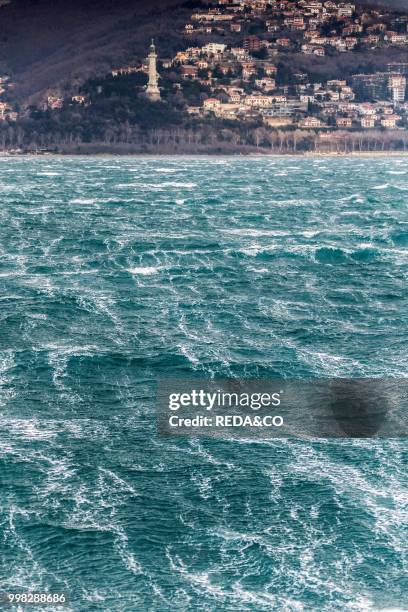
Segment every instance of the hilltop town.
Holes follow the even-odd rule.
[[[23,148],[35,143],[37,149],[96,142],[135,145],[142,150],[180,145],[188,150],[202,146],[266,148],[297,151],[332,146],[353,150],[406,150],[408,130],[407,78],[408,74],[408,14],[356,3],[315,0],[218,0],[207,3],[193,0],[190,17],[177,34],[180,45],[172,57],[161,57],[159,40],[154,50],[154,65],[146,58],[136,58],[131,64],[114,67],[109,74],[88,80],[65,92],[55,87],[38,105],[17,109],[12,105],[12,81],[6,74],[0,81],[0,118],[3,123],[20,125],[19,141],[0,129],[3,147]],[[86,132],[70,124],[75,119],[85,122]],[[40,126],[46,132],[41,141],[32,135]],[[148,95],[149,87],[154,89],[154,97]],[[52,135],[59,132],[59,143]]]
[[[179,66],[181,78],[195,80],[208,87],[212,96],[203,101],[202,106],[187,106],[187,113],[202,116],[212,113],[217,117],[234,120],[246,120],[258,117],[269,127],[296,126],[300,128],[327,129],[335,127],[344,129],[381,127],[391,129],[407,126],[406,80],[408,73],[408,62],[389,62],[386,71],[367,74],[354,74],[347,80],[340,75],[325,82],[313,82],[306,72],[293,72],[289,75],[279,74],[276,61],[281,55],[295,53],[319,57],[366,49],[386,49],[392,46],[408,47],[407,16],[385,14],[374,10],[358,10],[354,4],[303,0],[263,0],[235,2],[227,0],[219,0],[217,7],[192,14],[191,22],[185,25],[186,32],[191,36],[198,32],[208,34],[225,32],[226,28],[235,33],[245,30],[249,19],[251,34],[246,35],[241,46],[235,46],[211,42],[201,47],[191,47],[179,52],[167,67]]]

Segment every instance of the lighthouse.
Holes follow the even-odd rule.
[[[150,52],[148,56],[149,76],[149,81],[146,90],[146,96],[152,101],[159,101],[161,96],[160,95],[160,91],[158,85],[158,80],[159,76],[157,72],[157,54],[153,39],[150,48]]]

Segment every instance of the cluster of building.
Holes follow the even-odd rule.
[[[370,48],[408,45],[408,15],[384,10],[357,7],[353,3],[326,0],[218,0],[199,12],[194,12],[183,30],[188,39],[197,33],[196,44],[179,51],[171,58],[161,60],[163,75],[168,71],[176,81],[173,86],[182,90],[185,82],[195,82],[201,86],[201,104],[186,106],[187,114],[201,118],[216,118],[234,121],[261,121],[269,127],[297,127],[307,129],[402,129],[408,127],[408,108],[407,93],[408,61],[389,62],[385,71],[368,74],[354,74],[349,79],[338,78],[316,83],[306,72],[291,72],[290,77],[281,74],[281,57],[288,53],[301,53],[319,56],[357,50],[365,46]],[[140,66],[128,66],[112,70],[112,77],[118,77],[142,71],[148,73],[149,81],[145,94],[153,102],[161,99],[156,49],[152,41],[147,61]],[[50,94],[45,106],[53,110],[64,106],[63,97]],[[71,98],[71,103],[80,104],[88,103],[84,96],[78,95]]]
[[[213,115],[219,118],[234,120],[251,120],[261,117],[264,123],[272,127],[296,126],[304,128],[330,128],[335,127],[345,129],[359,128],[370,129],[378,127],[393,129],[405,126],[408,114],[407,89],[408,63],[388,63],[388,71],[369,75],[361,74],[354,75],[351,80],[335,79],[322,83],[311,82],[305,73],[294,74],[291,85],[278,85],[278,67],[268,60],[258,60],[250,56],[244,49],[227,49],[225,45],[211,44],[199,49],[191,48],[175,56],[173,63],[179,67],[181,79],[196,80],[209,88],[210,95],[201,106],[188,106],[187,111],[190,115],[203,116]]]
[[[238,44],[218,42],[221,36],[202,46],[192,46],[177,53],[173,59],[163,61],[164,68],[179,71],[180,79],[196,81],[208,88],[210,95],[201,106],[189,106],[186,110],[193,116],[211,116],[232,120],[262,119],[264,123],[272,127],[295,126],[314,129],[337,128],[346,129],[361,128],[368,129],[377,128],[394,129],[406,126],[408,114],[407,92],[408,62],[388,63],[387,71],[370,74],[356,74],[349,80],[337,79],[316,84],[306,73],[291,74],[290,83],[277,72],[281,55],[293,52],[323,56],[345,51],[354,51],[366,45],[370,48],[408,45],[408,15],[369,9],[359,9],[352,3],[315,0],[218,0],[218,6],[211,5],[207,10],[193,13],[184,30],[188,34],[225,34],[226,29],[235,34],[242,32]]]
[[[323,56],[332,49],[342,52],[348,51],[360,46],[369,48],[408,44],[407,17],[378,10],[360,9],[354,4],[347,2],[338,2],[319,0],[218,0],[218,4],[203,11],[193,13],[190,22],[185,25],[185,33],[190,36],[201,34],[213,34],[224,35],[228,32],[237,33],[247,30],[248,23],[262,34],[263,44],[278,51],[295,50],[308,54]]]
[[[66,101],[63,96],[54,93],[47,96],[46,102],[43,106],[43,110],[49,109],[54,110],[62,109]],[[77,95],[71,96],[70,100],[72,104],[86,105],[87,101],[86,95]]]
[[[14,86],[9,76],[0,76],[0,121],[17,121],[19,114],[11,103],[7,101],[2,101],[3,94],[8,93]],[[65,102],[65,98],[57,93],[52,93],[47,95],[46,99],[42,106],[43,110],[49,109],[54,110],[62,109]],[[76,95],[71,97],[72,103],[82,104],[86,104],[86,97],[82,95]]]

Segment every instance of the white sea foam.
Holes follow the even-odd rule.
[[[327,353],[327,352],[304,349],[299,348],[297,352],[300,359],[310,365],[315,367],[319,371],[324,371],[333,377],[342,376],[346,376],[348,372],[353,371],[364,375],[366,371],[366,365],[356,359],[341,355],[335,355]]]
[[[240,249],[240,253],[241,252],[246,255],[251,257],[255,257],[264,250],[262,246],[258,244],[254,244],[244,248]]]
[[[194,365],[199,363],[199,359],[195,355],[191,347],[182,344],[182,345],[178,346],[181,352],[187,359],[190,363]]]
[[[241,236],[261,237],[264,236],[286,236],[291,235],[291,232],[283,230],[273,229],[275,230],[262,229],[258,230],[253,228],[236,228],[232,229],[223,229],[221,233],[231,234]]]
[[[133,275],[138,275],[147,276],[156,274],[159,272],[159,268],[155,267],[133,267],[127,269],[128,272]]]
[[[36,348],[33,350],[46,350],[55,355],[73,356],[77,356],[92,355],[99,352],[98,346],[94,345],[68,345],[53,343],[48,343],[46,342],[39,347],[41,348]]]
[[[70,201],[70,204],[93,204],[97,201],[95,199],[89,198],[77,198]]]
[[[260,268],[248,267],[248,270],[256,274],[264,274],[269,272],[270,271],[266,268]]]
[[[16,419],[7,423],[9,431],[12,431],[13,435],[30,440],[49,440],[56,437],[57,433],[54,427],[52,428],[42,421],[38,419]]]
[[[166,188],[167,187],[181,188],[190,189],[197,187],[197,184],[192,182],[184,182],[186,183],[180,182],[163,182],[161,186]]]

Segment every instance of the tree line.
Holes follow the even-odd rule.
[[[273,129],[262,126],[231,125],[233,122],[196,123],[192,122],[188,125],[171,125],[144,129],[127,121],[95,127],[84,136],[84,131],[76,129],[75,125],[66,126],[56,125],[51,130],[34,129],[32,124],[3,122],[0,126],[0,150],[5,151],[69,153],[102,151],[106,152],[161,153],[199,153],[203,152],[234,153],[254,152],[280,154],[323,153],[404,152],[408,151],[408,132],[400,130],[392,131],[379,130],[326,132],[320,131],[295,129],[287,130]]]

